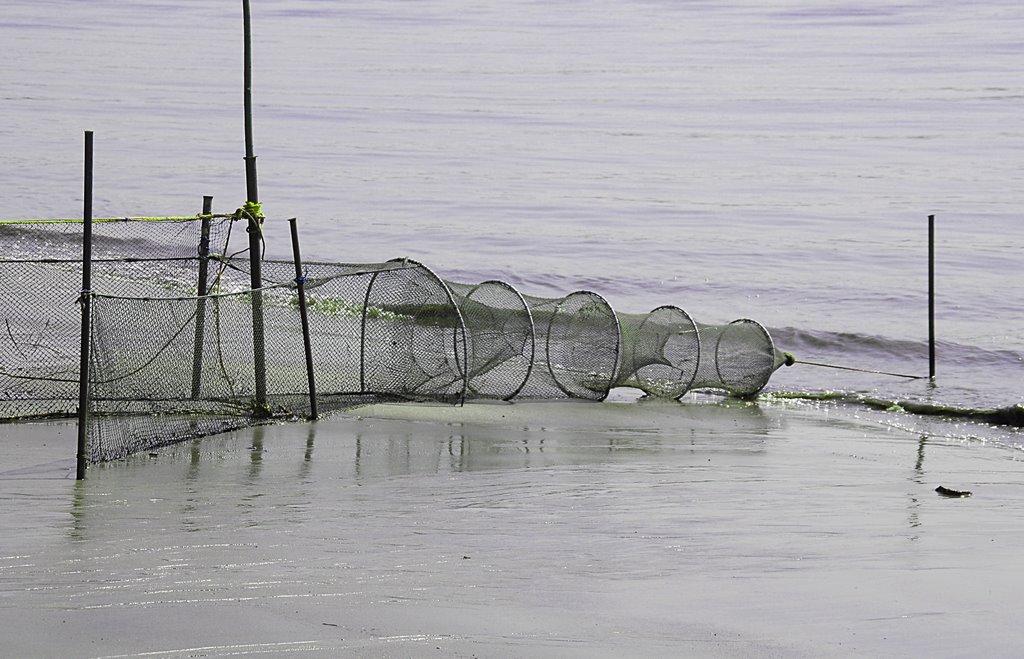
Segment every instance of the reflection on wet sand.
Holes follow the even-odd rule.
[[[632,453],[654,455],[663,451],[761,451],[769,431],[781,421],[770,419],[758,405],[733,401],[696,405],[667,400],[638,403],[605,403],[549,402],[508,405],[484,404],[455,407],[430,404],[386,404],[361,407],[343,418],[352,435],[339,434],[330,420],[260,427],[161,449],[161,459],[178,460],[187,455],[186,481],[195,481],[203,464],[222,461],[222,453],[235,436],[248,435],[249,467],[246,478],[253,483],[261,478],[267,453],[278,453],[283,439],[305,438],[298,473],[302,481],[310,477],[317,461],[329,462],[339,476],[349,472],[355,477],[383,477],[413,474],[523,468],[604,461],[613,455],[624,458]],[[272,445],[265,444],[268,431],[273,437]],[[346,445],[350,448],[349,461],[344,459]]]
[[[1006,606],[1018,591],[992,594],[1006,578],[936,581],[928,567],[965,570],[981,559],[1008,566],[1021,539],[1014,502],[1019,469],[990,447],[983,451],[846,420],[751,404],[604,404],[483,405],[452,408],[412,405],[374,407],[313,423],[283,424],[211,437],[94,469],[86,481],[1,481],[6,548],[0,559],[0,595],[15,606],[0,610],[7,629],[25,630],[27,642],[60,628],[66,638],[85,639],[94,655],[124,654],[122,639],[109,640],[106,629],[147,625],[130,651],[185,655],[188,648],[279,648],[290,642],[327,654],[464,655],[521,655],[568,648],[662,655],[690,639],[743,638],[760,648],[791,620],[812,618],[816,649],[837,635],[890,634],[887,621],[956,601],[957,613],[922,631],[941,635],[966,605]],[[999,506],[991,495],[953,501],[931,496],[934,476],[969,465],[989,475],[988,493],[1006,481]],[[30,486],[48,494],[26,498],[19,491]],[[793,650],[789,634],[774,640]],[[805,604],[828,599],[828,610]],[[894,582],[903,600],[890,600]],[[917,453],[908,479],[909,451]]]
[[[481,404],[457,408],[428,405],[373,405],[354,411],[369,428],[357,435],[354,462],[356,474],[381,476],[442,471],[466,471],[527,468],[567,464],[585,464],[607,460],[612,453],[621,458],[635,452],[653,455],[665,451],[737,450],[760,451],[771,423],[759,406],[731,401],[720,404],[687,405],[673,400],[623,404],[609,403],[549,402],[511,405]],[[447,437],[438,433],[437,428],[449,430]],[[378,435],[387,426],[386,440]],[[407,421],[403,424],[387,425],[389,421]]]

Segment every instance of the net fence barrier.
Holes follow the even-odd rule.
[[[508,283],[493,280],[476,283],[445,281],[421,263],[406,259],[370,264],[307,263],[299,280],[292,261],[262,260],[263,288],[250,289],[248,256],[231,249],[235,214],[145,221],[100,221],[93,224],[89,390],[88,460],[94,463],[122,458],[136,452],[284,417],[308,417],[311,406],[297,288],[304,287],[316,405],[326,412],[378,400],[427,400],[458,404],[467,400],[578,399],[601,401],[616,387],[633,387],[653,396],[677,398],[694,389],[716,389],[739,397],[757,394],[786,359],[763,326],[747,318],[721,325],[697,323],[681,308],[666,305],[642,314],[616,312],[599,294],[584,290],[549,298],[524,295]],[[2,321],[0,329],[0,421],[76,414],[78,405],[82,283],[82,221],[0,224]],[[264,363],[265,400],[260,401],[254,362]],[[252,340],[259,324],[261,343]]]

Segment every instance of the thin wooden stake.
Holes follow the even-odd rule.
[[[208,272],[211,219],[207,217],[212,213],[212,196],[203,196],[200,242],[198,246],[199,264],[197,286],[197,304],[195,322],[195,332],[191,398],[196,401],[200,396],[202,381],[202,367],[205,336],[205,319]]]
[[[934,380],[936,376],[935,323],[935,299],[934,236],[934,225],[935,215],[928,215],[928,283],[929,289],[928,294],[929,310],[929,379]]]
[[[301,325],[303,337],[308,386],[310,402],[310,419],[318,418],[315,378],[305,291],[305,278],[303,274],[296,220],[296,218],[289,218],[294,261]]]

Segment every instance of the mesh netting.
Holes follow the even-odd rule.
[[[0,244],[4,246],[0,267],[0,301],[3,325],[0,329],[0,419],[74,414],[77,408],[81,314],[78,304],[82,283],[82,225],[81,221],[0,223]],[[95,221],[93,228],[93,290],[120,295],[196,295],[200,245],[226,245],[230,234],[230,217],[214,216],[157,221]]]
[[[94,295],[92,306],[91,375],[92,424],[90,430],[90,457],[94,460],[113,459],[143,449],[248,425],[262,416],[257,407],[253,362],[253,292],[193,298],[129,298]],[[307,415],[309,409],[300,325],[293,291],[286,287],[261,288],[266,372],[266,402],[272,414]],[[196,322],[202,310],[203,324]]]
[[[536,347],[534,366],[520,396],[526,398],[573,398],[604,400],[613,384],[620,339],[617,317],[608,303],[599,295],[586,291],[578,291],[561,298],[540,298],[532,296],[525,298],[533,316]]]
[[[377,391],[415,398],[436,398],[448,401],[461,401],[465,398],[467,357],[466,332],[462,317],[450,291],[432,272],[417,263],[413,267],[377,271],[370,280],[363,305],[361,345],[362,388],[366,391]]]
[[[772,375],[786,360],[785,355],[776,349],[768,331],[756,321],[741,319],[725,325],[696,324],[686,312],[674,306],[662,306],[646,314],[618,314],[623,334],[616,386],[632,386],[654,396],[676,398],[693,389],[717,389],[742,397],[754,395],[766,385]]]
[[[506,282],[486,281],[475,285],[448,282],[448,286],[461,313],[466,330],[467,395],[473,397],[509,400],[518,395],[526,384],[533,368],[536,342],[531,311],[522,295]]]
[[[685,311],[673,306],[664,306],[645,314],[619,314],[619,320],[622,333],[623,347],[619,356],[617,385],[631,386],[656,396],[674,398],[684,395],[694,385],[701,353],[701,336],[695,323]]]
[[[726,325],[699,325],[701,340],[701,356],[693,388],[718,388],[738,396],[751,396],[761,390],[767,383],[772,373],[786,361],[786,357],[775,349],[773,341],[765,328],[754,320],[740,319]]]
[[[313,377],[319,410],[337,409],[368,400],[393,399],[461,402],[467,399],[568,398],[603,400],[613,387],[635,387],[651,395],[676,398],[693,389],[719,389],[741,397],[756,394],[785,360],[763,327],[750,319],[723,325],[699,324],[677,306],[663,306],[645,314],[618,314],[599,294],[581,290],[556,299],[525,296],[505,282],[460,283],[443,281],[427,267],[408,259],[375,264],[307,263],[303,276]],[[294,263],[283,261],[262,262],[264,288],[250,291],[249,260],[230,256],[232,216],[220,216],[160,222],[100,222],[94,225],[90,384],[89,459],[94,462],[119,458],[141,450],[265,421],[270,416],[307,416],[312,408]],[[0,419],[75,413],[78,396],[82,224],[0,224],[0,236],[10,257],[0,261],[4,324],[0,338]]]

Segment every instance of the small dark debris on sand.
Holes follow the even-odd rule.
[[[940,485],[934,490],[941,496],[952,498],[963,498],[972,496],[972,492],[964,490],[957,490],[945,487]]]

